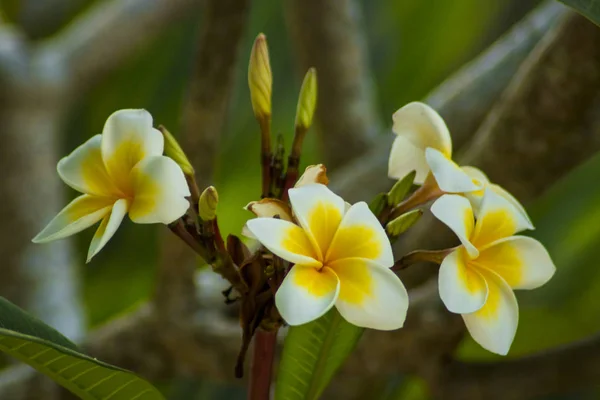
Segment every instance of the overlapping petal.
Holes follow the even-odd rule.
[[[512,204],[527,222],[527,229],[534,229],[533,224],[525,209],[518,200],[502,187],[496,184],[492,184],[484,173],[480,170],[474,167],[468,166],[464,166],[460,168],[478,183],[482,185],[482,189],[477,191],[467,192],[463,194],[469,199],[476,214],[478,214],[484,197],[485,189],[489,188]]]
[[[42,231],[31,240],[35,243],[44,243],[63,238],[77,233],[93,225],[99,221],[110,212],[115,200],[108,198],[86,195],[81,195],[69,203],[59,214],[54,217]]]
[[[331,263],[330,266],[339,278],[340,284],[339,295],[335,304],[339,312],[348,322],[361,327],[383,330],[391,330],[401,328],[405,319],[409,301],[406,289],[396,274],[389,269],[369,260],[357,258],[346,258]]]
[[[180,218],[189,209],[189,202],[185,197],[190,195],[189,189],[181,168],[170,158],[163,156],[153,156],[145,158],[136,165],[131,172],[131,180],[134,196],[129,212],[131,220],[137,223],[161,223],[168,224]]]
[[[101,145],[102,158],[110,177],[117,187],[130,195],[130,172],[136,164],[146,157],[163,155],[164,141],[162,134],[152,126],[152,116],[146,110],[140,109],[136,110],[128,109],[116,111],[108,118],[103,129]]]
[[[485,304],[488,294],[488,288],[485,279],[475,269],[468,267],[467,262],[468,258],[465,254],[461,254],[465,251],[462,247],[446,256],[441,265],[438,277],[438,283],[440,296],[449,311],[456,313],[471,313],[478,310]]]
[[[345,210],[345,203],[343,199],[334,193],[324,185],[320,184],[313,184],[288,190],[289,196],[293,211],[301,227],[306,231],[314,246],[320,260],[325,255],[338,228],[344,216]]]
[[[128,201],[125,199],[119,199],[114,204],[109,214],[104,217],[92,240],[88,250],[87,263],[103,248],[116,232],[127,212],[128,206]]]
[[[423,151],[427,148],[434,148],[440,151],[447,156],[451,156],[452,152],[452,143],[449,131],[442,117],[432,108],[425,103],[417,102],[412,102],[397,110],[393,115],[393,132],[399,136],[407,138],[412,143]]]
[[[289,272],[275,295],[275,302],[278,310],[286,322],[290,325],[300,325],[311,321],[318,318],[323,315],[334,306],[340,290],[340,283],[338,278],[334,272],[329,268],[325,267],[320,270],[311,266],[299,265],[295,265]]]
[[[477,222],[470,241],[480,250],[486,246],[497,240],[511,236],[530,227],[529,221],[508,201],[489,188],[487,188],[481,206],[477,215]]]
[[[257,216],[257,217],[272,218],[276,217],[283,220],[292,222],[292,212],[288,204],[280,200],[270,198],[266,198],[259,201],[253,201],[247,204],[245,209],[251,212]]]
[[[96,135],[77,148],[69,155],[60,160],[57,167],[58,174],[65,183],[79,192],[97,196],[110,197],[119,197],[123,194],[113,183],[103,163],[101,152],[101,135]]]
[[[418,102],[412,102],[398,110],[393,116],[393,130],[398,136],[394,142],[389,161],[389,177],[400,179],[413,170],[417,172],[415,182],[419,184],[423,183],[429,171],[424,155],[425,149],[430,147],[438,150],[450,158],[452,151],[452,144],[448,128],[439,114],[426,104]]]
[[[498,240],[480,252],[479,257],[473,261],[476,265],[493,271],[501,277],[512,289],[533,289],[541,286],[548,282],[554,274],[556,269],[550,256],[542,244],[536,240],[532,238],[521,236],[513,236],[507,238]]]
[[[302,228],[290,222],[278,219],[270,218],[255,218],[248,221],[246,225],[249,230],[255,238],[261,242],[264,246],[276,255],[290,262],[307,266],[318,267],[322,266],[313,244],[308,236]]]
[[[351,206],[346,213],[337,230],[329,248],[325,256],[325,264],[346,258],[360,258],[370,260],[384,267],[389,268],[393,266],[394,262],[393,256],[389,240],[381,224],[369,208],[367,204],[362,201]]]
[[[505,355],[507,354],[513,341],[517,329],[518,321],[518,305],[514,294],[511,288],[500,276],[489,270],[481,270],[482,275],[485,279],[488,285],[489,290],[487,300],[484,306],[476,312],[462,315],[468,330],[474,340],[487,350],[498,354]]]
[[[477,248],[472,244],[470,240],[474,230],[474,215],[469,201],[464,197],[457,195],[442,195],[431,207],[431,211],[435,217],[450,228],[457,236],[465,248],[471,258],[475,258],[478,254]]]
[[[429,173],[430,169],[425,158],[425,150],[417,147],[405,137],[397,136],[393,142],[388,165],[388,176],[397,179],[401,179],[414,170],[416,173],[414,180],[415,184],[423,184]]]
[[[440,189],[445,192],[450,193],[461,193],[480,190],[483,186],[477,183],[453,161],[448,157],[438,150],[433,148],[427,148],[425,152],[425,157]]]

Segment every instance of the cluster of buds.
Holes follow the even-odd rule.
[[[272,111],[271,107],[272,85],[273,79],[270,65],[268,48],[265,34],[259,34],[254,43],[251,53],[248,71],[248,81],[251,97],[252,107],[261,131],[262,197],[278,197],[287,198],[287,192],[294,184],[298,177],[298,170],[303,142],[306,134],[312,124],[317,102],[317,77],[315,68],[310,68],[305,75],[300,91],[295,119],[293,144],[287,162],[287,167],[284,174],[284,149],[280,135],[277,149],[274,154],[271,149],[271,121]]]

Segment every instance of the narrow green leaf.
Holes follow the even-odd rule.
[[[161,400],[165,399],[156,388],[133,373],[102,362],[80,353],[77,346],[53,328],[27,313],[4,298],[0,297],[0,350],[18,359],[44,374],[82,399],[89,400]]]
[[[364,329],[351,324],[343,319],[337,310],[333,307],[327,314],[315,321],[299,326],[291,327],[285,340],[282,357],[280,362],[275,391],[275,400],[314,400],[318,398],[339,368],[358,343]]]
[[[595,24],[600,26],[600,0],[559,0],[563,3],[571,7],[590,20]]]
[[[386,205],[388,201],[388,195],[385,193],[378,193],[372,200],[369,204],[370,209],[376,216],[380,214],[386,206]]]
[[[406,196],[410,189],[413,184],[414,180],[416,176],[416,171],[412,171],[400,180],[396,182],[388,194],[388,205],[393,207],[399,204]]]
[[[386,232],[392,237],[396,237],[402,234],[416,223],[420,218],[423,214],[423,210],[419,209],[416,209],[401,215],[392,221],[387,224],[386,228]]]

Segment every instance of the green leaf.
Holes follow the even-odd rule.
[[[28,364],[38,371],[46,375],[82,399],[87,400],[156,400],[165,399],[158,390],[149,383],[131,372],[112,366],[80,353],[77,346],[53,328],[27,313],[4,298],[0,297],[0,350]]]
[[[600,0],[559,0],[563,3],[571,7],[590,20],[597,25],[600,25]]]
[[[414,182],[416,175],[416,171],[412,171],[400,180],[396,182],[388,194],[388,205],[393,207],[397,205],[405,198]]]
[[[275,400],[314,400],[318,398],[339,368],[358,343],[364,329],[351,324],[343,319],[337,310],[334,308],[319,319],[303,325],[290,328],[284,343],[283,352],[279,367],[275,391]]]

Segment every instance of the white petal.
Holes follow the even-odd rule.
[[[296,218],[304,230],[309,234],[314,245],[318,249],[319,259],[326,253],[330,245],[331,241],[341,222],[345,212],[345,202],[341,197],[335,194],[323,184],[311,184],[297,188],[289,189],[289,194],[290,202]]]
[[[381,224],[369,208],[365,202],[360,202],[353,205],[346,213],[335,235],[325,258],[325,264],[346,258],[358,258],[367,259],[385,267],[393,267],[394,261],[390,242]]]
[[[107,120],[103,130],[101,147],[103,159],[109,174],[117,186],[123,190],[127,191],[129,186],[129,175],[134,166],[145,157],[162,155],[164,147],[164,140],[161,132],[152,127],[152,116],[144,109],[126,109],[114,112]]]
[[[493,272],[482,270],[482,274],[486,280],[489,290],[488,298],[485,305],[479,310],[473,313],[462,315],[468,330],[474,340],[487,350],[502,355],[507,354],[513,341],[517,329],[518,321],[518,305],[513,292],[506,282]]]
[[[339,280],[333,271],[325,266],[320,272],[317,268],[301,265],[295,265],[288,273],[278,290],[275,296],[275,303],[280,314],[289,325],[300,325],[309,322],[318,318],[325,314],[334,305],[340,289]]]
[[[247,225],[246,223],[242,228],[241,233],[244,236],[248,238],[256,240],[256,238],[252,232],[250,230]]]
[[[268,249],[276,255],[292,263],[321,267],[321,262],[317,261],[318,257],[313,245],[304,230],[300,227],[290,222],[278,219],[270,218],[255,218],[247,221],[246,225],[254,237],[258,240]]]
[[[87,195],[83,195],[76,198],[54,217],[48,224],[32,241],[35,243],[44,243],[63,238],[77,233],[91,226],[101,220],[104,216],[108,214],[115,200]]]
[[[415,184],[423,184],[430,170],[429,166],[425,158],[425,153],[424,149],[418,148],[404,136],[399,136],[394,139],[389,159],[388,170],[388,175],[390,178],[401,179],[414,170],[416,174],[414,181]]]
[[[511,236],[518,232],[525,230],[531,225],[528,220],[510,202],[489,188],[485,192],[479,212],[476,214],[477,220],[471,241],[477,248],[481,249],[497,240]]]
[[[146,158],[137,164],[131,173],[131,178],[134,195],[129,214],[132,221],[139,223],[161,223],[168,224],[176,220],[186,213],[189,207],[189,202],[186,198],[190,193],[185,177],[180,167],[170,158],[163,156],[154,156]]]
[[[487,184],[490,182],[489,179],[485,173],[479,169],[475,167],[469,166],[462,166],[461,169],[470,177],[478,181],[483,184]]]
[[[487,284],[481,275],[474,268],[469,268],[467,264],[468,259],[465,259],[464,249],[458,249],[446,256],[441,265],[438,277],[438,282],[440,297],[450,312],[463,314],[476,311],[484,305],[488,294]]]
[[[450,157],[452,153],[452,143],[449,131],[445,123],[440,115],[436,111],[426,104],[418,102],[413,102],[406,105],[394,113],[393,117],[393,130],[398,136],[406,138],[422,151],[429,147],[439,150],[444,154]]]
[[[111,196],[120,197],[122,194],[113,183],[110,178],[103,162],[101,152],[101,135],[95,135],[68,155],[60,160],[57,166],[58,174],[65,183],[74,189],[80,192],[93,195],[109,197]]]
[[[450,195],[446,194],[435,201],[431,207],[431,211],[435,217],[451,229],[457,236],[467,251],[471,258],[477,257],[478,251],[470,240],[474,230],[474,218],[473,211],[469,202],[466,198],[458,195]]]
[[[525,209],[519,201],[506,190],[500,186],[492,183],[489,187],[490,189],[501,196],[508,201],[521,213],[522,217],[526,222],[527,226],[524,228],[531,230],[535,229],[533,224],[530,218]]]
[[[348,322],[361,327],[382,330],[392,330],[401,328],[405,320],[409,302],[407,290],[394,272],[387,268],[365,259],[344,259],[330,264],[340,281],[340,291],[335,305],[339,312]]]
[[[109,215],[105,216],[95,234],[92,240],[88,251],[87,262],[88,262],[102,249],[114,234],[120,225],[127,212],[128,206],[127,200],[123,199],[119,199],[114,205]]]
[[[493,271],[503,278],[512,289],[534,289],[543,285],[550,280],[554,274],[556,269],[550,256],[542,244],[533,238],[521,236],[513,236],[508,238],[498,240],[485,249],[481,251],[479,256],[474,262],[484,267]]]
[[[460,193],[480,190],[483,186],[474,182],[472,178],[455,163],[449,158],[438,150],[431,148],[427,148],[425,152],[425,156],[432,173],[433,174],[440,189],[448,193]]]

